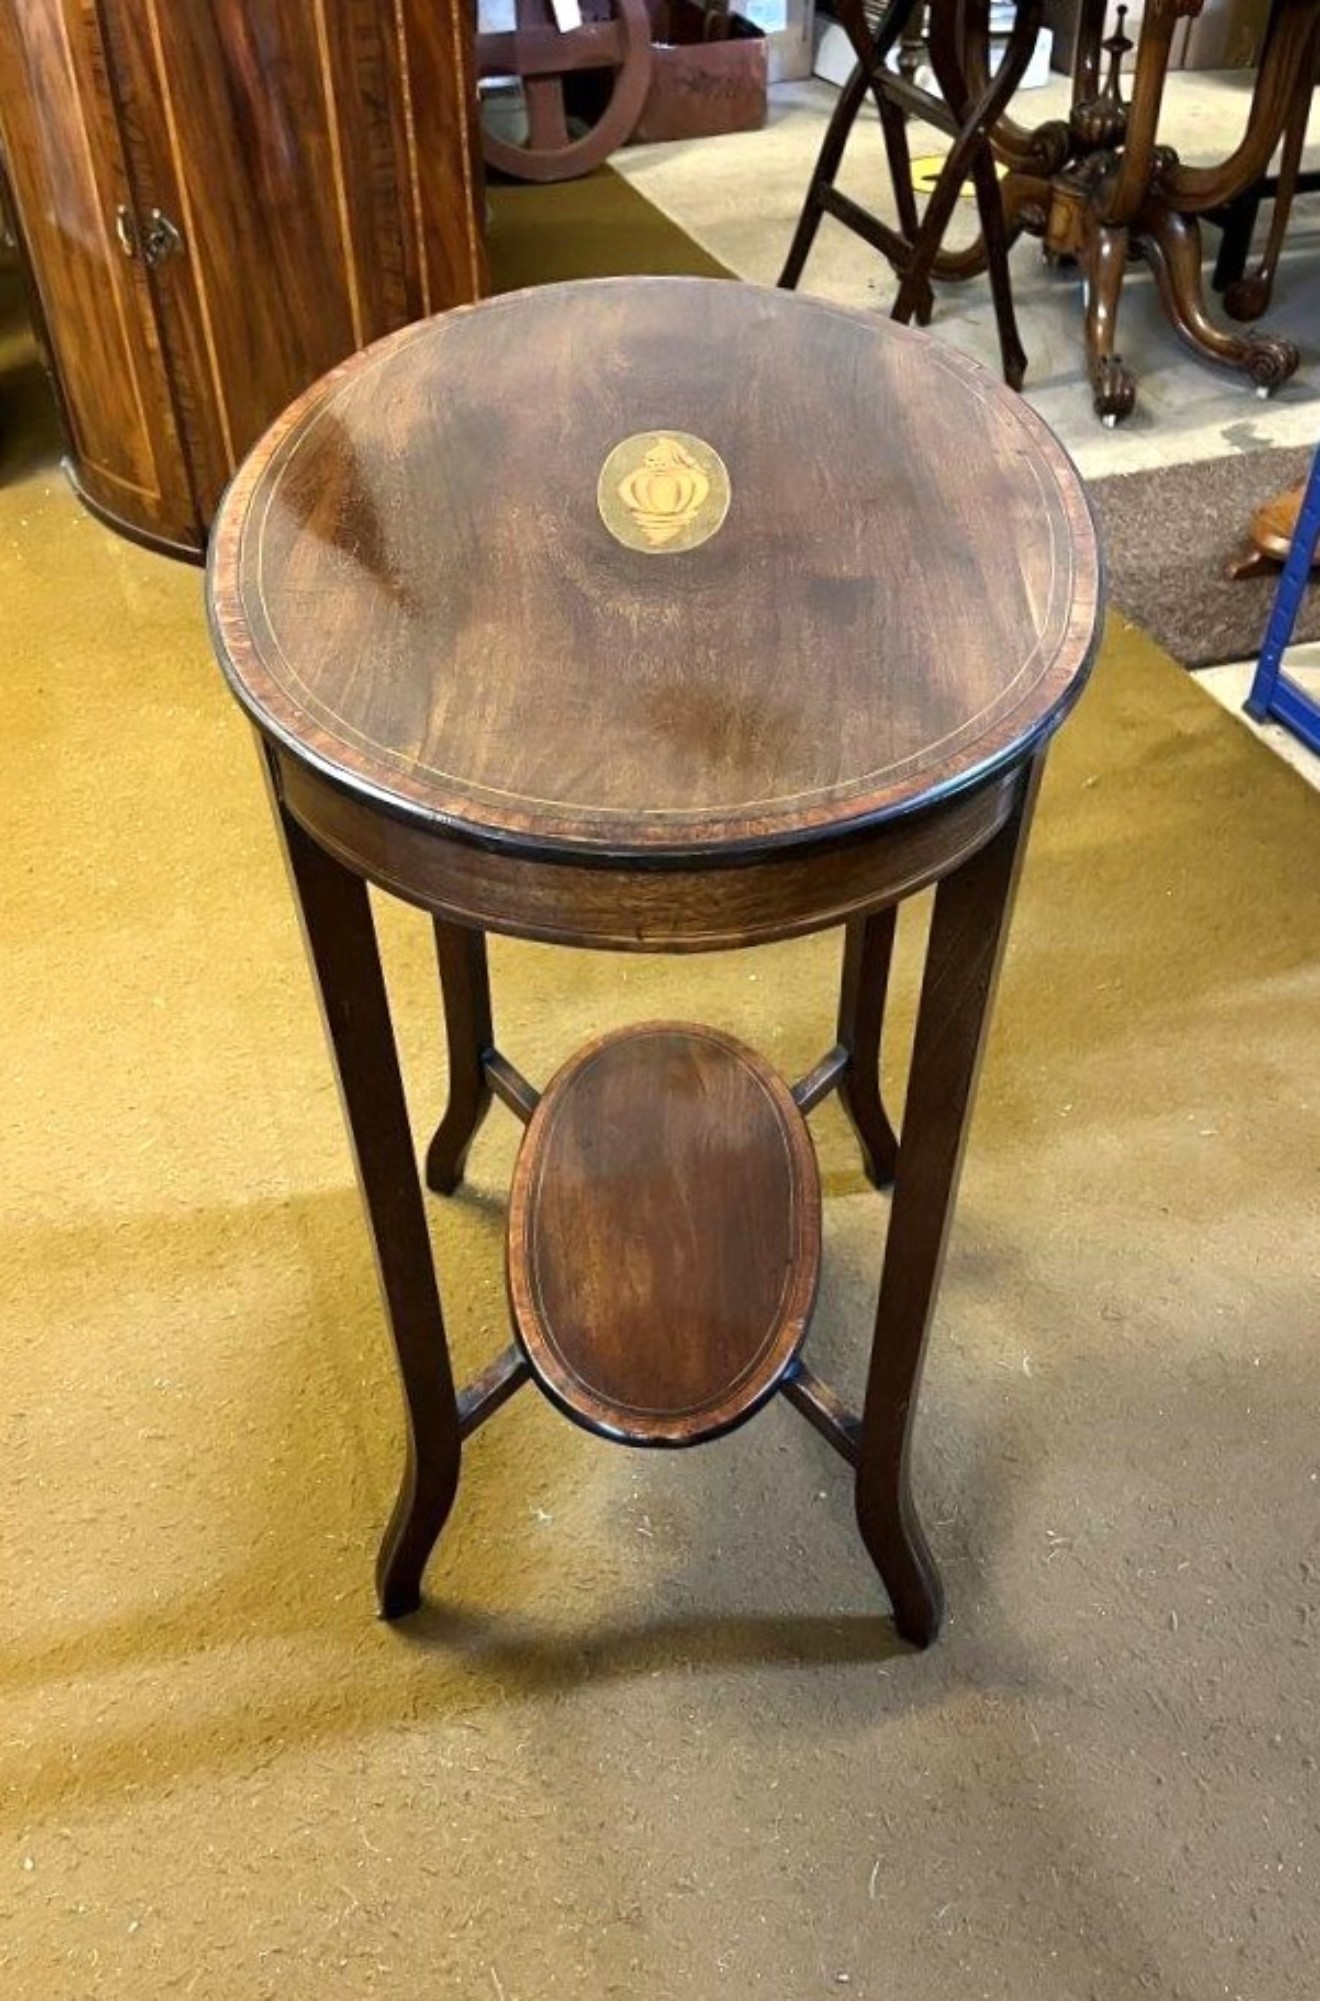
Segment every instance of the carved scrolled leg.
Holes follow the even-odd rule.
[[[426,1182],[436,1193],[451,1194],[461,1181],[468,1150],[493,1100],[485,1075],[484,1058],[494,1044],[485,934],[436,919],[433,924],[447,1038],[449,1093],[446,1110],[426,1155]]]
[[[993,840],[939,885],[936,894],[907,1092],[858,1453],[856,1507],[860,1533],[889,1593],[898,1630],[918,1646],[928,1645],[938,1633],[944,1597],[911,1490],[909,1452],[924,1351],[936,1297],[980,1063],[1042,759],[1025,775],[1017,809]]]
[[[1097,225],[1090,232],[1083,254],[1086,277],[1086,310],[1085,329],[1088,369],[1095,413],[1110,427],[1131,415],[1136,403],[1136,379],[1115,351],[1117,320],[1129,249],[1128,230]]]
[[[846,928],[837,1031],[838,1040],[850,1053],[850,1065],[839,1086],[839,1098],[860,1145],[866,1177],[879,1189],[892,1183],[898,1143],[881,1098],[879,1072],[881,1042],[896,927],[896,912],[892,909],[867,918],[850,920]]]
[[[1217,326],[1207,313],[1202,286],[1200,230],[1195,218],[1166,207],[1156,198],[1145,204],[1135,233],[1139,246],[1155,273],[1164,307],[1181,338],[1205,360],[1242,371],[1265,394],[1287,381],[1299,366],[1300,354],[1295,344],[1281,337],[1256,333],[1245,335]]]

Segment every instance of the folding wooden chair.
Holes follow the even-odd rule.
[[[1008,264],[1009,239],[998,183],[992,138],[1030,62],[1042,20],[1044,0],[1019,0],[1003,56],[992,73],[989,66],[989,0],[930,0],[927,48],[939,95],[918,87],[913,79],[890,71],[885,60],[899,43],[911,44],[921,0],[891,0],[873,31],[860,0],[834,0],[857,62],[828,126],[779,285],[791,289],[797,286],[823,216],[829,215],[879,250],[900,277],[892,318],[927,325],[932,311],[932,279],[962,280],[988,271],[995,309],[1005,382],[1020,389],[1027,364],[1016,323]],[[855,122],[868,97],[876,104],[898,219],[897,228],[841,191],[835,182]],[[910,115],[947,133],[953,141],[922,215],[918,213],[906,127]],[[941,248],[962,187],[972,180],[981,224],[981,241],[969,251],[949,254]]]

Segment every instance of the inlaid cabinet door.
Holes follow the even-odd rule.
[[[62,395],[76,481],[90,504],[164,542],[196,547],[200,532],[198,509],[180,443],[173,398],[156,326],[149,275],[137,234],[107,59],[96,11],[83,0],[4,0],[0,7],[0,123],[16,210]]]
[[[200,503],[208,520],[236,464],[276,415],[323,372],[369,341],[428,312],[475,297],[481,285],[469,127],[470,29],[455,0],[394,0],[103,0],[138,211],[162,210],[178,224],[184,252],[157,265],[153,279]],[[431,208],[437,172],[446,178],[443,207],[451,226],[438,247]]]

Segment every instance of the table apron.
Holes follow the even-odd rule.
[[[620,951],[677,953],[724,949],[798,936],[885,908],[947,875],[992,839],[1009,817],[1023,785],[1021,765],[995,775],[974,788],[922,811],[844,838],[797,846],[742,862],[696,857],[684,865],[658,867],[519,856],[484,848],[445,832],[412,825],[347,794],[276,745],[270,745],[276,783],[287,811],[326,850],[365,879],[417,906],[458,923],[522,938]]]

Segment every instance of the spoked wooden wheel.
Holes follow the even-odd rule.
[[[479,76],[518,76],[523,82],[529,130],[525,145],[485,129],[482,143],[487,164],[513,177],[533,182],[551,182],[575,177],[593,170],[630,137],[646,97],[651,73],[651,26],[645,0],[597,0],[601,15],[563,33],[557,28],[549,0],[515,0],[517,25],[513,31],[481,33],[477,38]],[[613,70],[613,88],[602,113],[588,131],[576,136],[571,133],[565,99],[565,80],[583,72]]]

